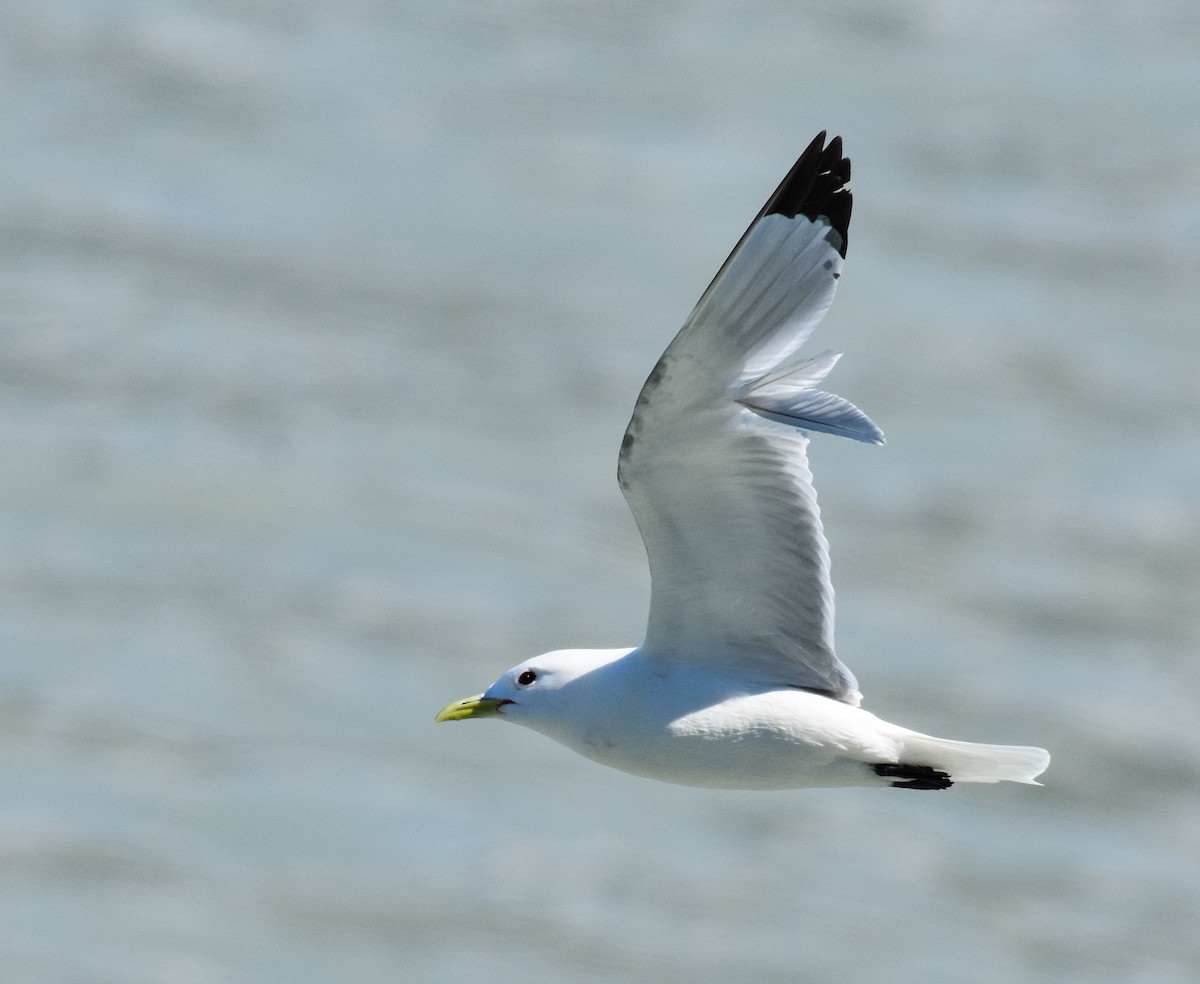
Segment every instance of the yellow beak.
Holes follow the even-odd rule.
[[[500,714],[500,705],[511,702],[496,698],[487,698],[482,693],[468,698],[453,702],[445,707],[437,715],[434,721],[441,722],[493,716]]]

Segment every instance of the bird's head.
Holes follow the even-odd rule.
[[[439,722],[501,716],[518,723],[528,723],[539,718],[562,712],[569,701],[572,688],[582,677],[628,653],[628,649],[616,650],[559,650],[546,653],[521,663],[505,672],[483,693],[449,704],[438,713],[435,720]]]

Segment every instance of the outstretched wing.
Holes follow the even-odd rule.
[[[830,307],[845,254],[851,209],[850,166],[836,137],[826,147],[824,131],[812,142],[754,220],[644,384],[622,443],[618,478],[646,545],[652,577],[650,617],[643,649],[661,656],[729,668],[769,683],[815,689],[855,705],[860,698],[854,676],[834,655],[833,599],[828,556],[806,454],[808,431],[821,431],[879,444],[883,434],[862,412],[843,399],[815,388],[839,357],[835,352],[802,359],[796,352]]]

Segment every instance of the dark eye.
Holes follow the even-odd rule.
[[[532,670],[528,669],[522,672],[521,672],[517,679],[517,683],[522,686],[527,686],[533,683],[537,678],[537,674]]]

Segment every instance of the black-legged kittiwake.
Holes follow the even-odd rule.
[[[529,659],[505,673],[482,694],[449,705],[436,716],[439,721],[496,716],[541,732],[597,762],[652,779],[701,787],[760,789],[848,786],[942,789],[956,782],[1034,782],[1049,764],[1049,754],[1041,748],[979,744],[935,738],[884,721],[863,709],[856,679],[833,651],[833,598],[827,551],[806,454],[810,432],[822,432],[880,445],[883,434],[865,414],[846,400],[817,388],[838,358],[838,352],[802,357],[798,351],[830,306],[843,265],[851,210],[850,167],[840,141],[815,138],[755,218],[643,385],[622,443],[617,477],[644,539],[653,583],[646,639],[635,649],[554,651]]]

